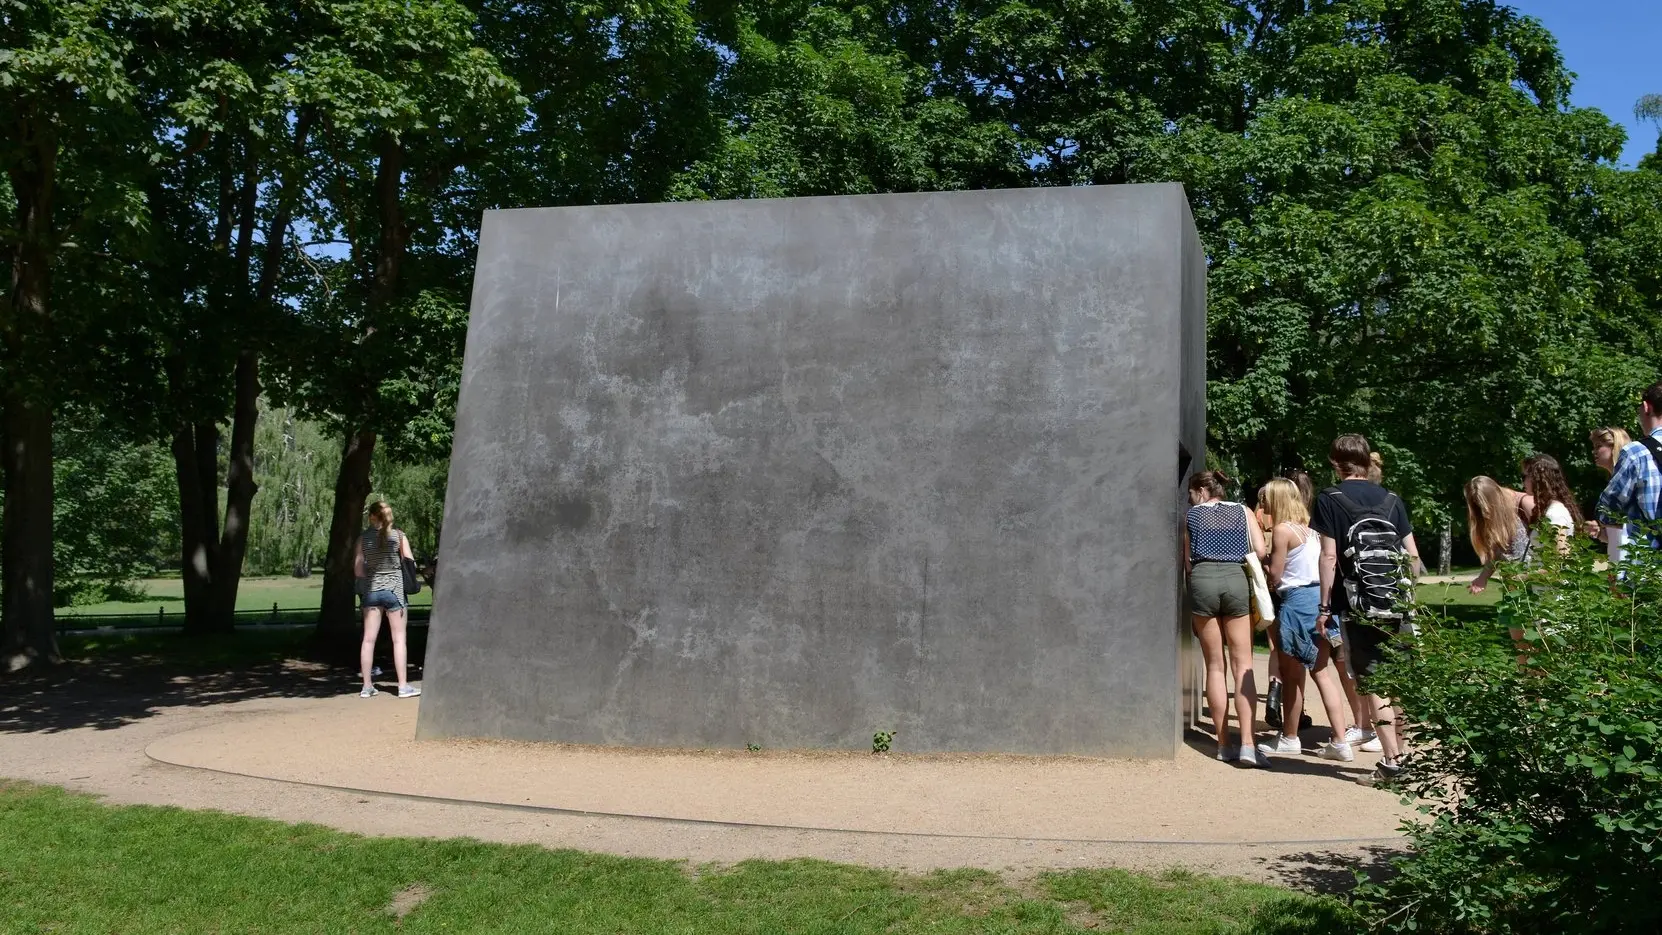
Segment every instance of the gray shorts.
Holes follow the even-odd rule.
[[[1250,592],[1245,568],[1242,564],[1222,562],[1201,562],[1193,564],[1187,584],[1193,616],[1226,618],[1246,616],[1251,613]]]

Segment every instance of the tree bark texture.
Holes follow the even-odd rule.
[[[61,662],[55,636],[53,605],[53,509],[52,414],[48,408],[9,392],[4,407],[4,472],[5,480],[3,544],[0,548],[0,563],[4,566],[3,633],[0,637],[0,672],[13,672],[36,664]]]
[[[359,635],[354,564],[357,538],[363,528],[363,510],[372,487],[371,468],[376,438],[373,407],[367,401],[374,399],[373,367],[366,361],[359,361],[364,383],[363,392],[354,399],[342,400],[349,427],[337,480],[332,520],[324,566],[322,601],[317,636],[324,654],[348,656]],[[408,236],[401,202],[405,156],[402,142],[389,134],[380,139],[374,190],[375,232],[369,257],[358,254],[353,260],[363,263],[369,276],[364,336],[374,333],[378,316],[398,295]]]
[[[217,597],[222,580],[223,565],[220,546],[218,484],[218,426],[211,422],[180,426],[174,433],[172,446],[179,492],[182,554],[181,571],[185,602],[185,632],[195,634],[231,631],[235,618],[223,613]]]
[[[3,339],[4,367],[0,371],[0,404],[3,408],[4,515],[0,522],[0,665],[0,673],[60,661],[54,626],[52,395],[50,291],[54,236],[52,214],[57,148],[45,121],[22,120],[15,125],[25,128],[17,142],[29,150],[29,158],[10,167],[8,172],[16,207],[17,240],[10,252],[10,281],[4,304],[0,306],[0,335]]]
[[[371,488],[371,468],[376,436],[374,432],[361,430],[347,434],[335,491],[334,506],[324,566],[324,577],[317,637],[325,652],[331,655],[340,652],[350,656],[359,639],[360,630],[356,602],[356,579],[354,565],[357,540],[363,529],[363,513]]]
[[[227,498],[222,536],[219,545],[219,572],[212,593],[212,605],[216,620],[223,619],[233,625],[243,564],[247,549],[252,500],[258,489],[254,476],[254,443],[260,388],[258,377],[259,358],[256,350],[246,349],[238,354],[235,373],[235,392],[231,439],[227,472]]]

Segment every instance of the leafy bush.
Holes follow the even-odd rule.
[[[1542,569],[1504,571],[1505,596],[1487,620],[1459,622],[1427,614],[1413,653],[1397,654],[1376,677],[1383,692],[1398,699],[1406,713],[1412,760],[1401,789],[1419,798],[1424,819],[1412,824],[1410,855],[1397,861],[1394,876],[1359,887],[1356,905],[1384,930],[1465,933],[1662,931],[1662,558],[1650,550],[1635,549],[1618,589],[1589,548],[1579,547],[1565,560],[1552,555]]]
[[[54,486],[54,605],[84,605],[103,601],[142,599],[138,579],[153,574],[167,555],[176,550],[173,539],[177,525],[177,487],[171,455],[159,445],[126,443],[97,420],[65,420],[55,433]]]

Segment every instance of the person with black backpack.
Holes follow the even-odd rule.
[[[1329,457],[1340,482],[1317,495],[1311,526],[1322,538],[1318,632],[1327,632],[1330,619],[1340,621],[1352,671],[1360,681],[1364,705],[1376,730],[1382,754],[1376,773],[1389,780],[1402,771],[1402,735],[1390,699],[1369,692],[1366,681],[1383,659],[1383,647],[1400,634],[1413,633],[1411,611],[1406,605],[1412,600],[1412,577],[1421,564],[1406,505],[1397,495],[1367,479],[1372,462],[1370,445],[1364,436],[1349,433],[1333,441]]]
[[[1662,380],[1645,389],[1640,405],[1639,418],[1642,431],[1641,437],[1625,446],[1616,457],[1615,471],[1598,501],[1599,521],[1608,526],[1626,526],[1626,537],[1629,547],[1648,542],[1653,549],[1662,544],[1641,532],[1635,524],[1653,522],[1662,519]]]

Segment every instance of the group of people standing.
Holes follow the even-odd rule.
[[[1193,628],[1204,658],[1206,699],[1217,738],[1217,759],[1266,768],[1272,756],[1301,755],[1306,684],[1313,681],[1334,734],[1314,753],[1324,759],[1349,763],[1358,751],[1381,753],[1375,774],[1392,779],[1403,771],[1404,735],[1394,704],[1368,685],[1389,642],[1414,633],[1411,613],[1400,606],[1423,567],[1406,503],[1382,485],[1382,460],[1362,435],[1342,435],[1332,443],[1328,457],[1338,482],[1318,493],[1307,473],[1295,470],[1262,486],[1253,508],[1224,498],[1229,479],[1215,470],[1191,476],[1183,536]],[[1642,434],[1635,442],[1622,429],[1604,428],[1592,432],[1593,459],[1611,475],[1598,501],[1597,518],[1584,522],[1558,460],[1536,453],[1522,463],[1523,490],[1509,489],[1487,475],[1473,478],[1464,488],[1472,544],[1485,565],[1469,588],[1484,591],[1499,562],[1536,560],[1549,549],[1567,553],[1572,538],[1580,532],[1606,542],[1613,566],[1619,566],[1625,547],[1662,547],[1642,526],[1662,518],[1662,381],[1644,390],[1638,413]],[[1258,695],[1253,668],[1254,577],[1260,575],[1273,593],[1273,611],[1257,608],[1272,645],[1270,723],[1281,731],[1269,742],[1257,743],[1254,734]],[[1227,696],[1233,690],[1239,742],[1229,742]]]

